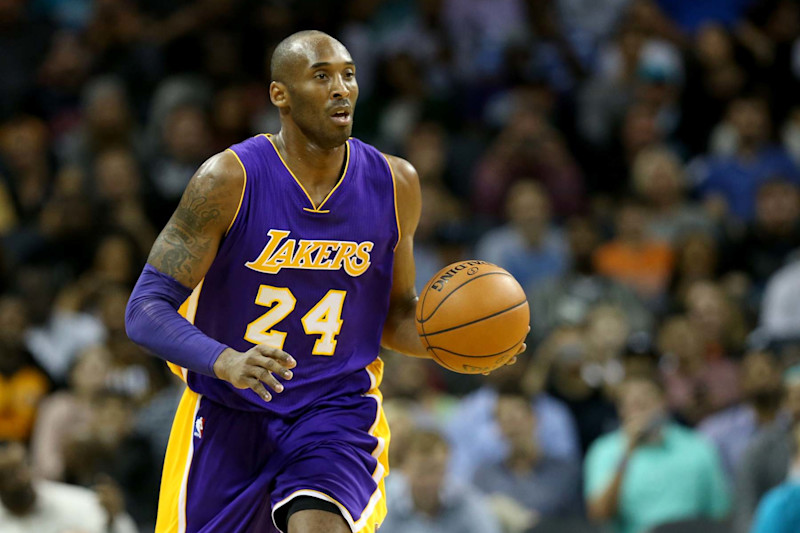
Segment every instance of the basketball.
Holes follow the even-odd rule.
[[[425,347],[434,360],[443,367],[459,373],[473,374],[491,371],[503,365],[513,357],[527,336],[530,314],[525,292],[513,276],[500,267],[483,261],[469,260],[451,264],[438,272],[428,283],[420,295],[416,310],[416,327]]]

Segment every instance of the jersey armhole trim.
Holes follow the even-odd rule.
[[[233,149],[229,148],[225,151],[228,151],[232,153],[241,167],[243,171],[244,177],[244,181],[239,201],[234,215],[224,235],[227,236],[237,219],[242,205],[245,192],[247,185],[247,173],[245,167],[237,153]]]
[[[381,153],[385,160],[390,171],[391,176],[392,180],[393,192],[393,199],[395,216],[398,234],[397,242],[393,248],[393,251],[395,251],[399,245],[402,237],[402,233],[399,214],[398,210],[397,195],[397,190],[396,177],[392,166],[386,154]]]

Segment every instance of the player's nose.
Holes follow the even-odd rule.
[[[336,100],[336,99],[340,99],[349,98],[350,94],[350,90],[344,80],[342,76],[336,76],[332,89],[331,97]]]

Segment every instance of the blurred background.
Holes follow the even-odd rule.
[[[11,471],[94,489],[111,515],[130,515],[142,532],[153,530],[162,459],[181,386],[162,363],[126,339],[123,316],[126,302],[152,243],[197,166],[209,156],[255,133],[278,131],[279,120],[268,99],[269,60],[274,44],[298,29],[327,30],[350,48],[361,87],[353,135],[409,160],[419,171],[424,204],[415,247],[418,291],[445,264],[469,257],[506,267],[527,289],[533,325],[525,357],[489,377],[456,375],[428,362],[387,353],[383,392],[392,430],[389,518],[380,533],[665,532],[782,532],[800,510],[800,239],[800,6],[795,0],[134,0],[0,0],[0,442],[0,480]],[[13,509],[20,485],[0,482],[0,508]]]

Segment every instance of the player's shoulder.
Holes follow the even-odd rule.
[[[413,165],[403,158],[389,154],[383,154],[387,161],[391,169],[395,182],[396,192],[398,200],[398,204],[401,214],[408,208],[412,214],[418,212],[421,201],[420,182],[418,174]]]
[[[398,180],[419,183],[419,178],[418,173],[412,164],[406,160],[398,156],[388,154],[384,154]]]
[[[239,187],[243,185],[245,178],[245,172],[244,167],[238,155],[230,149],[217,153],[208,158],[198,169],[192,179],[195,185],[201,185],[205,189],[227,189]]]

